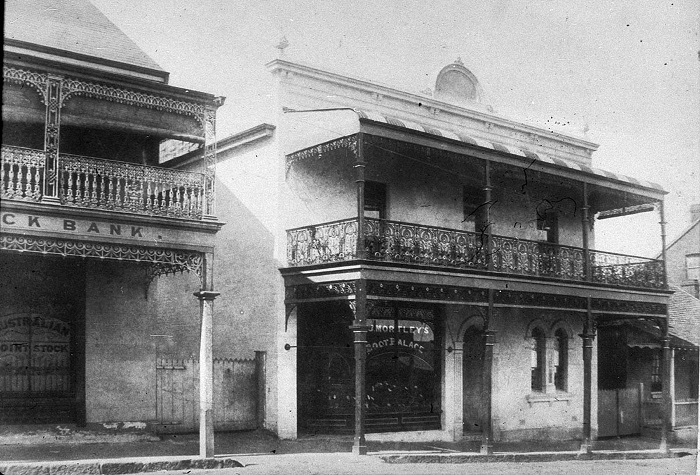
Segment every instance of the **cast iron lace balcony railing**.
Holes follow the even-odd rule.
[[[129,212],[139,214],[201,219],[205,200],[204,174],[89,157],[61,154],[58,167],[58,194],[61,205],[67,206]],[[43,196],[43,187],[45,168],[45,151],[2,145],[2,198],[9,199],[41,202]]]
[[[487,271],[490,257],[493,263],[493,271],[508,274],[552,278],[570,281],[586,281],[606,284],[650,288],[663,288],[663,261],[639,257],[589,250],[591,275],[586,279],[584,250],[580,248],[495,235],[493,237],[493,254],[489,256],[487,250],[487,235],[479,233],[393,221],[365,218],[364,238],[365,242],[362,258],[379,261],[416,264],[429,266]],[[358,219],[354,218],[288,230],[287,262],[291,267],[313,265],[331,262],[352,260],[357,258]]]
[[[43,185],[46,155],[44,151],[3,145],[1,157],[2,187],[2,198],[15,200],[40,201],[43,193]]]
[[[349,219],[331,222],[314,226],[299,228],[287,232],[287,259],[290,266],[302,266],[337,261],[351,260],[356,258],[358,227],[357,218]]]

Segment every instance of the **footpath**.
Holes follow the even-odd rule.
[[[0,474],[8,475],[111,475],[172,470],[182,471],[242,467],[254,456],[261,462],[277,455],[293,454],[297,457],[317,458],[322,454],[350,454],[352,445],[352,436],[304,436],[296,440],[280,440],[266,431],[224,432],[216,434],[215,458],[205,459],[198,456],[198,438],[196,434],[157,436],[141,432],[123,433],[92,431],[82,431],[73,427],[47,427],[40,430],[9,433],[0,431]],[[697,450],[690,444],[672,445],[668,452],[658,450],[658,440],[638,437],[595,441],[593,453],[580,453],[576,441],[563,441],[544,444],[524,443],[495,444],[493,455],[480,455],[478,441],[444,442],[368,442],[369,455],[386,463],[448,463],[539,462],[578,460],[618,460],[651,459],[697,456]]]

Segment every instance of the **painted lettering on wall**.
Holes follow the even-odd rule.
[[[60,231],[93,235],[118,236],[122,236],[134,238],[144,238],[147,230],[142,226],[134,226],[104,222],[59,218],[42,216],[28,215],[7,212],[2,214],[0,221],[3,225],[20,228],[29,229],[34,229],[51,230],[55,228]]]
[[[0,318],[0,376],[13,376],[11,377],[0,377],[0,393],[19,393],[49,391],[66,392],[70,390],[70,372],[71,328],[68,322],[48,315],[36,314],[14,314]]]

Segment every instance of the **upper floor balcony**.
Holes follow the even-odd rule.
[[[648,289],[664,289],[663,261],[659,260],[510,237],[493,235],[490,243],[488,234],[365,217],[363,231],[359,232],[359,219],[353,218],[287,230],[287,262],[290,267],[310,266],[363,259],[391,264],[405,264],[457,270],[468,272],[492,272],[500,274]]]
[[[56,181],[58,202],[61,206],[149,216],[157,216],[195,220],[202,219],[206,204],[205,175],[199,173],[77,155],[60,154],[57,167]],[[45,198],[46,182],[49,178],[46,166],[46,151],[14,146],[3,145],[1,159],[2,199],[41,203]]]
[[[434,274],[437,269],[445,273],[520,281],[524,286],[533,283],[595,287],[604,292],[608,290],[654,292],[666,289],[665,261],[596,250],[594,227],[598,221],[657,209],[661,214],[663,240],[663,190],[659,185],[593,168],[588,163],[561,159],[558,151],[526,143],[525,137],[503,144],[496,135],[447,123],[452,129],[437,129],[427,116],[428,125],[404,122],[379,114],[345,108],[341,111],[294,111],[296,129],[315,131],[307,122],[312,115],[346,114],[348,134],[321,143],[317,138],[291,143],[286,157],[285,192],[281,207],[286,224],[288,274],[310,275],[327,268],[351,269],[350,261],[397,270],[396,278],[414,270]],[[562,147],[595,147],[562,139]]]

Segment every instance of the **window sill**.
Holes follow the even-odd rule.
[[[569,406],[573,397],[570,393],[564,392],[558,392],[556,393],[532,393],[527,395],[526,399],[531,408],[534,403],[549,403],[549,407],[555,402],[566,402]]]

